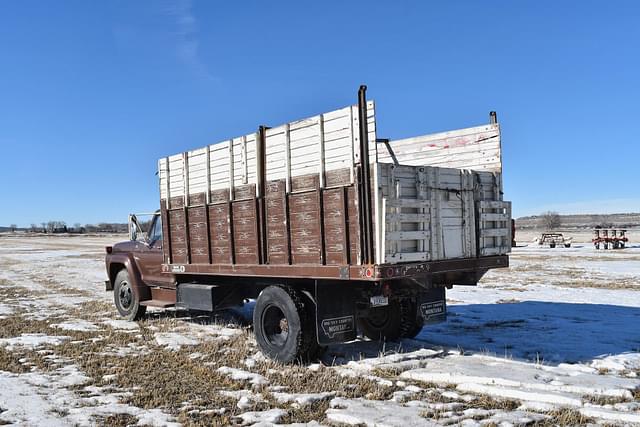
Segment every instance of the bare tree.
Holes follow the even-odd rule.
[[[541,214],[539,218],[539,225],[546,230],[553,230],[561,226],[561,219],[560,215],[556,212],[552,211],[548,211]]]
[[[10,226],[11,232],[15,232],[17,228],[17,225],[15,224],[11,224]]]
[[[38,225],[34,223],[32,223],[30,227],[32,233],[34,233],[38,231]]]

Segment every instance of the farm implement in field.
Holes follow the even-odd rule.
[[[592,240],[596,249],[600,249],[602,244],[603,249],[624,249],[628,239],[626,236],[627,229],[608,229],[596,228],[594,231],[594,237]]]

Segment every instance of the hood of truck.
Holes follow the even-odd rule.
[[[137,242],[135,241],[125,241],[114,244],[112,247],[112,251],[113,253],[120,252],[131,252],[135,250],[136,250]]]

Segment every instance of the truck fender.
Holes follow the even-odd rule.
[[[113,283],[118,272],[122,268],[113,268],[116,266],[121,265],[127,270],[134,294],[135,294],[139,301],[143,301],[151,299],[151,293],[149,287],[142,281],[140,272],[135,261],[130,254],[112,254],[110,261],[109,276],[110,282]]]

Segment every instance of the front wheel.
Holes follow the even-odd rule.
[[[146,306],[141,306],[138,298],[132,287],[127,270],[123,269],[117,273],[114,283],[114,299],[115,305],[120,315],[131,321],[141,319],[144,315],[146,311]]]
[[[306,360],[311,353],[315,353],[318,348],[313,321],[313,312],[310,308],[310,304],[305,302],[302,294],[288,287],[268,286],[258,296],[254,310],[253,317],[255,338],[259,348],[266,356],[283,363]]]

